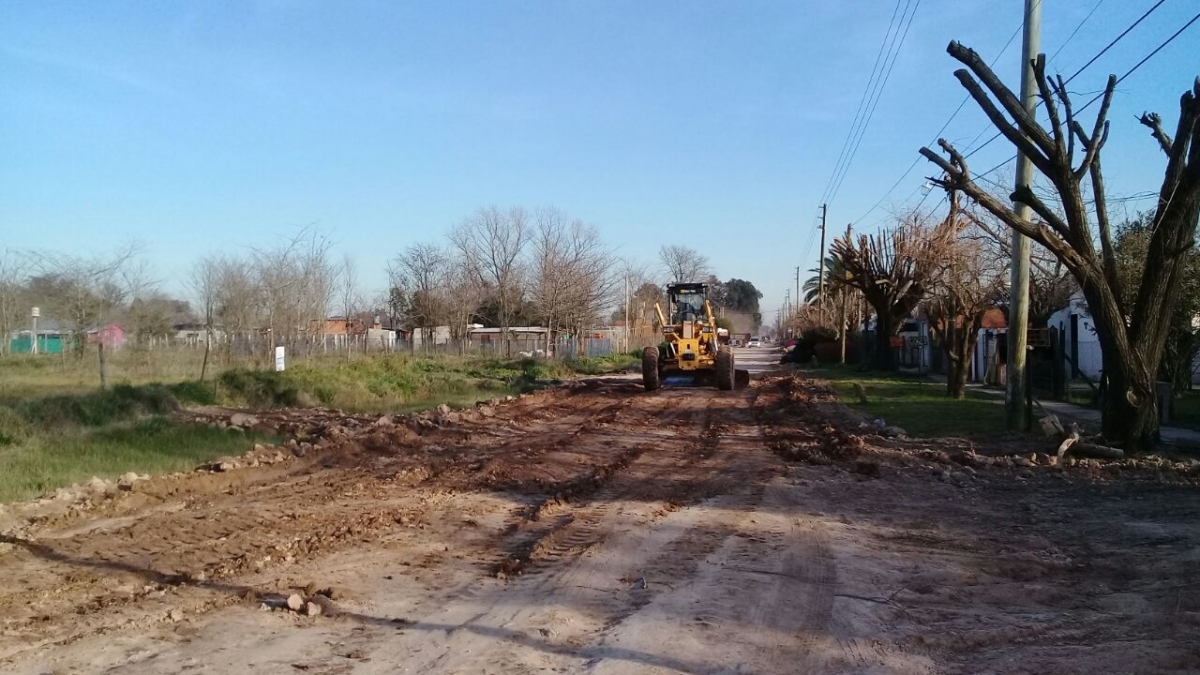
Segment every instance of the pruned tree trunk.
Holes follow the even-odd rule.
[[[952,398],[961,400],[965,398],[965,388],[969,376],[972,357],[977,342],[978,328],[973,322],[965,327],[953,327],[945,332],[942,338],[942,348],[947,361],[947,395]]]
[[[896,319],[885,312],[878,316],[875,337],[875,348],[872,358],[872,367],[882,370],[893,370],[896,366],[895,354],[890,340],[898,334],[903,321]]]

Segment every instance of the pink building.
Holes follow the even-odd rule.
[[[119,349],[124,346],[126,337],[124,329],[120,326],[116,324],[110,324],[100,328],[87,331],[88,342],[93,343],[101,343],[108,349]]]

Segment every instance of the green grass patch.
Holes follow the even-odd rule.
[[[254,443],[273,440],[256,434],[235,432],[204,426],[179,424],[161,416],[152,416],[135,422],[107,426],[101,429],[75,428],[52,434],[35,434],[18,443],[0,447],[0,502],[27,499],[61,487],[86,480],[92,477],[115,478],[127,472],[158,474],[191,469],[198,464],[221,456],[241,454],[252,448]]]
[[[599,375],[635,369],[639,363],[631,354],[584,358],[561,362],[546,359],[394,355],[379,355],[348,361],[296,365],[282,372],[238,369],[226,371],[217,379],[217,401],[226,404],[256,407],[320,406],[367,413],[391,413],[431,407],[444,403],[451,405],[467,405],[483,399],[535,390],[557,381],[577,375]]]
[[[565,366],[575,373],[586,375],[601,375],[634,371],[639,369],[641,364],[641,350],[637,350],[637,354],[617,354],[599,357],[585,357],[566,361]]]
[[[151,474],[190,469],[198,463],[223,455],[243,453],[265,437],[176,422],[169,417],[183,403],[213,403],[212,387],[183,383],[169,385],[121,386],[78,394],[61,394],[34,399],[0,402],[0,502],[27,498],[95,476],[111,479],[127,472]]]
[[[368,413],[397,412],[442,404],[467,404],[479,400],[532,390],[572,373],[565,365],[534,359],[505,359],[387,355],[334,364],[302,365],[282,371],[229,370],[219,377],[216,389],[218,402],[253,407],[321,406]]]
[[[966,399],[956,400],[946,396],[946,385],[918,375],[866,372],[851,368],[837,367],[806,371],[810,375],[830,381],[840,400],[872,419],[882,418],[889,425],[900,426],[911,436],[926,437],[954,435],[977,436],[994,434],[1005,429],[1003,399],[968,391]],[[859,403],[854,387],[856,383],[862,385],[867,395],[868,403]]]

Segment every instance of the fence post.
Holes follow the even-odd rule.
[[[1060,401],[1069,400],[1066,383],[1065,370],[1065,354],[1061,331],[1056,327],[1050,327],[1050,337],[1052,352],[1052,382],[1053,398]]]

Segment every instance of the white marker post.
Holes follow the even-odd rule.
[[[285,371],[285,346],[277,346],[275,349],[275,371]]]
[[[31,336],[31,351],[30,353],[35,355],[39,353],[37,335],[37,320],[40,316],[40,307],[32,307],[31,312],[32,325]]]

